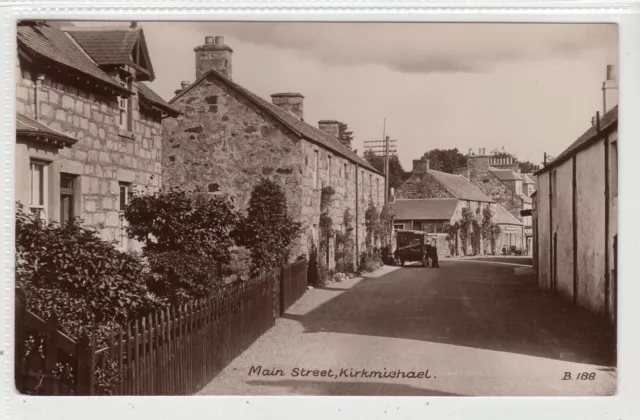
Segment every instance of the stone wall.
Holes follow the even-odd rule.
[[[118,126],[119,111],[116,96],[91,84],[53,69],[50,73],[46,73],[38,95],[40,122],[48,127],[78,140],[73,147],[60,150],[59,159],[55,161],[51,174],[57,184],[51,192],[59,207],[59,173],[69,173],[77,176],[76,180],[80,185],[79,208],[86,225],[105,224],[101,232],[104,239],[117,239],[119,235],[119,182],[130,183],[133,188],[144,188],[157,189],[161,184],[161,116],[141,110],[138,105],[136,82],[133,87],[134,93],[132,103],[133,131],[124,133]],[[33,119],[36,115],[35,98],[36,69],[22,60],[18,60],[17,77],[17,112]],[[130,243],[129,249],[139,248],[139,244]],[[51,215],[56,221],[59,215],[53,210]]]
[[[331,186],[336,192],[331,208],[331,214],[336,230],[340,228],[347,207],[356,221],[356,171],[358,171],[359,193],[358,209],[359,217],[357,244],[364,243],[364,198],[361,186],[361,170],[365,175],[365,189],[369,188],[369,174],[373,184],[379,183],[378,210],[383,206],[383,177],[362,168],[333,152],[294,134],[276,120],[212,75],[186,92],[172,104],[184,113],[180,117],[165,120],[165,129],[163,137],[163,186],[190,190],[197,189],[214,193],[228,194],[241,211],[246,210],[252,189],[262,177],[270,177],[285,189],[290,214],[304,225],[304,233],[292,251],[292,258],[309,253],[311,242],[319,243],[320,202],[322,187]],[[314,156],[318,152],[318,182],[315,181]],[[333,242],[330,246],[330,267],[334,265]]]

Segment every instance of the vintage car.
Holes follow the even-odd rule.
[[[414,261],[421,262],[424,268],[428,265],[428,251],[430,246],[430,242],[428,233],[423,231],[409,230],[398,230],[396,233],[396,249],[394,253],[395,260],[398,261],[402,266],[406,262]]]

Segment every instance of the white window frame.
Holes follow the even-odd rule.
[[[118,124],[121,128],[125,130],[129,130],[129,101],[127,97],[122,96],[118,96],[119,117]]]
[[[35,159],[31,159],[30,162],[29,172],[30,176],[30,199],[29,197],[30,204],[29,206],[31,213],[37,214],[41,219],[46,220],[47,218],[47,212],[49,201],[49,182],[48,177],[49,167],[48,162]],[[39,198],[40,198],[41,203],[34,203],[34,197],[35,193],[34,188],[34,167],[36,166],[41,167],[40,180],[39,179],[41,193]]]

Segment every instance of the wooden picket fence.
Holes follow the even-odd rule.
[[[159,311],[131,322],[110,337],[108,346],[98,349],[88,336],[82,335],[76,342],[59,331],[55,315],[45,321],[26,310],[23,294],[16,293],[16,383],[18,390],[37,388],[42,395],[192,395],[200,390],[234,359],[243,352],[259,337],[273,326],[277,317],[281,316],[307,289],[307,260],[302,260],[274,272],[239,284],[227,290],[221,296]],[[40,355],[25,358],[25,340],[30,336],[39,335],[44,337]],[[71,366],[72,375],[52,374],[58,364]]]

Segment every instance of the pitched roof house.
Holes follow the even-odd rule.
[[[298,93],[274,93],[269,102],[233,80],[233,49],[224,43],[223,37],[205,37],[205,43],[195,48],[195,83],[183,82],[169,103],[183,113],[179,117],[165,120],[163,140],[163,181],[169,186],[229,194],[240,209],[246,208],[254,185],[263,177],[269,177],[282,185],[286,193],[290,213],[305,225],[307,238],[301,238],[292,257],[309,252],[309,243],[318,240],[321,189],[325,186],[331,186],[336,192],[332,217],[336,225],[340,225],[346,209],[355,217],[356,252],[363,248],[365,235],[364,214],[370,200],[380,210],[384,202],[384,180],[381,174],[366,161],[338,140],[338,120],[321,120],[316,128],[304,120],[304,96]],[[330,255],[330,266],[334,260]]]
[[[18,53],[17,74],[16,157],[17,199],[27,208],[45,218],[64,223],[74,217],[81,217],[87,225],[100,225],[103,238],[118,240],[122,249],[133,249],[138,246],[124,239],[124,222],[121,213],[130,191],[141,187],[159,188],[161,179],[161,124],[163,117],[179,115],[177,111],[143,83],[154,80],[154,75],[142,28],[86,30],[75,28],[61,28],[51,23],[22,21],[17,28]]]

